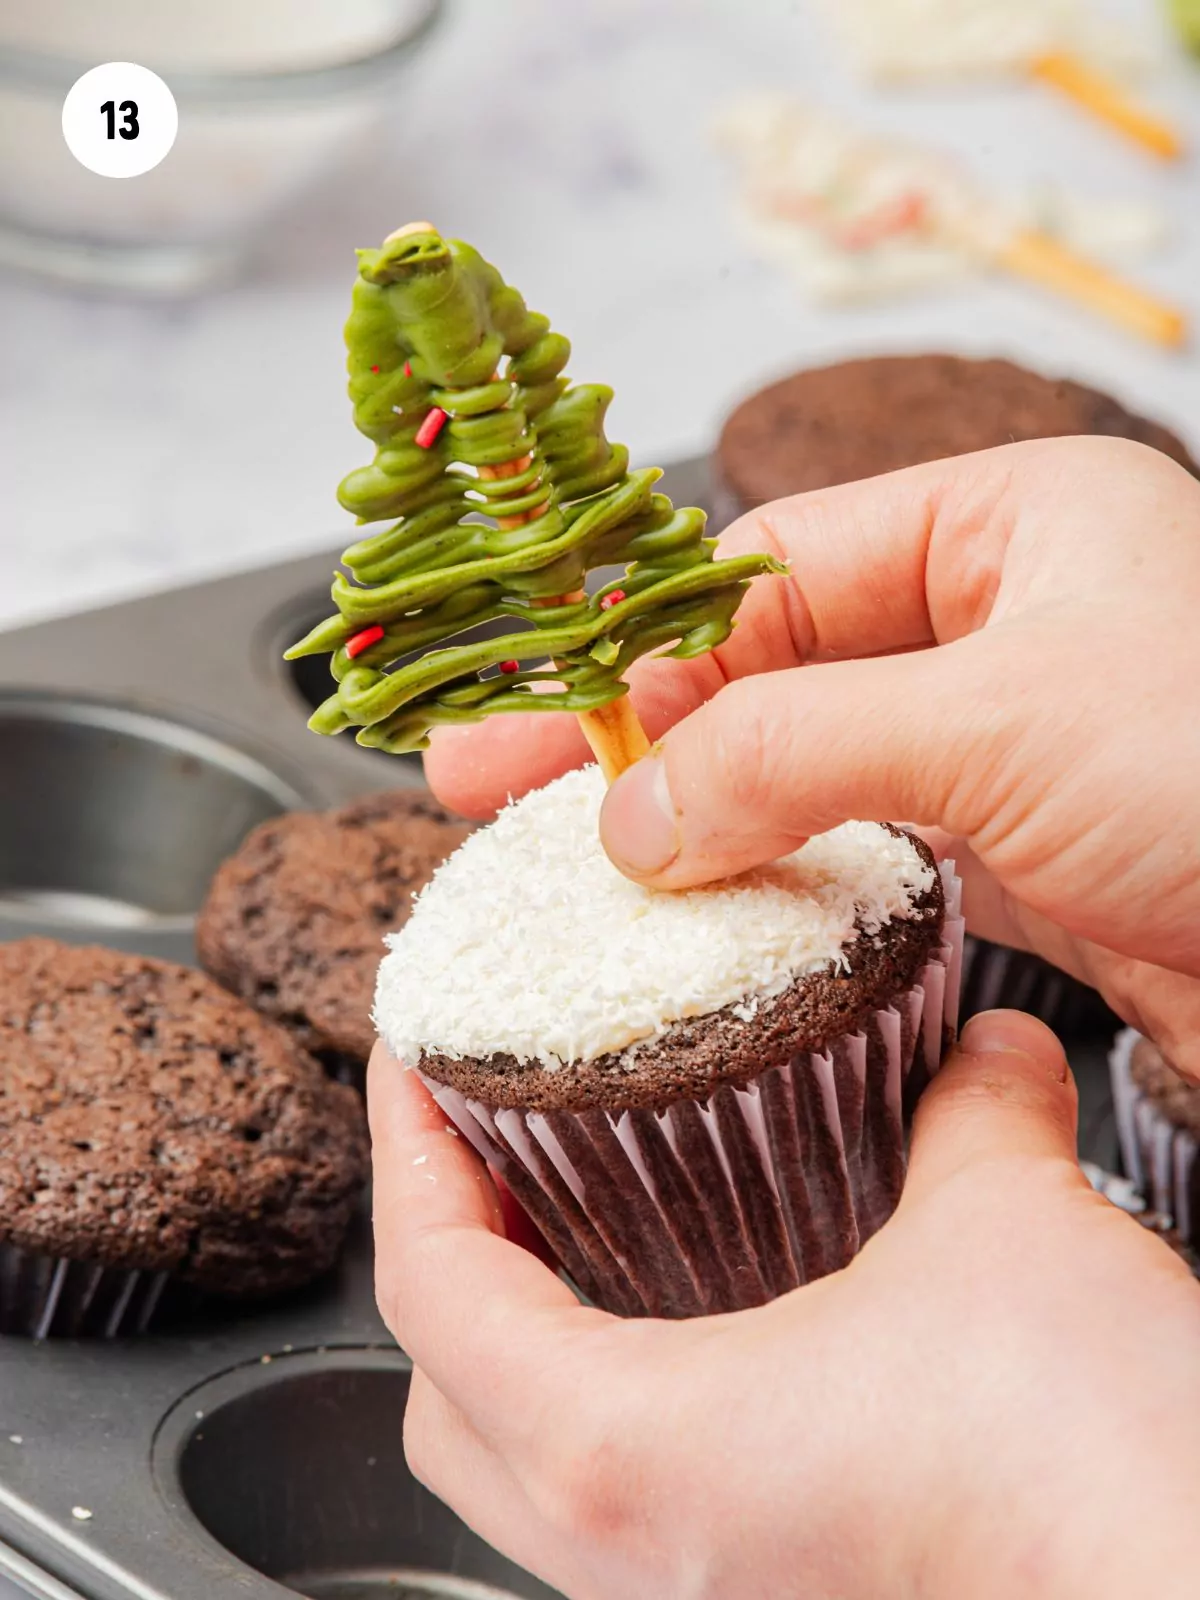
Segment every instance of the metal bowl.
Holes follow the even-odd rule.
[[[400,1351],[345,1349],[303,1353],[235,1370],[190,1393],[161,1426],[155,1448],[155,1466],[163,1494],[196,1536],[210,1538],[250,1569],[315,1600],[398,1600],[555,1600],[553,1591],[488,1546],[410,1474],[403,1453],[403,1418],[412,1368]]]
[[[0,939],[40,932],[78,942],[87,939],[185,960],[190,958],[193,921],[216,869],[258,822],[309,802],[294,784],[259,760],[210,733],[138,707],[34,692],[3,691],[0,704]]]

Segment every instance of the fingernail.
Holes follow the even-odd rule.
[[[636,878],[653,877],[665,870],[679,855],[681,844],[679,820],[668,786],[665,762],[660,756],[652,754],[639,761],[617,779],[606,795],[601,816],[601,831],[605,849],[613,863],[626,875]]]
[[[1057,1082],[1066,1082],[1068,1066],[1062,1045],[1051,1029],[1041,1021],[1024,1013],[1010,1010],[994,1010],[977,1014],[967,1022],[962,1032],[960,1043],[962,1049],[971,1054],[1012,1051],[1034,1058]]]

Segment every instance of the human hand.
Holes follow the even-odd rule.
[[[1097,988],[1127,1021],[1155,1037],[1178,1069],[1200,1079],[1200,933],[1192,821],[1200,811],[1200,721],[1194,711],[1200,672],[1200,485],[1164,455],[1122,440],[1078,438],[1015,445],[783,501],[738,520],[721,539],[721,555],[763,548],[790,562],[791,576],[755,582],[730,640],[711,655],[687,662],[653,659],[631,675],[638,714],[662,746],[616,781],[601,814],[605,846],[622,871],[655,887],[685,886],[724,876],[796,849],[808,836],[854,818],[915,823],[959,865],[972,932],[1038,953]],[[441,732],[427,756],[428,779],[444,802],[473,817],[589,758],[573,718],[540,714]]]
[[[897,1213],[847,1269],[751,1311],[684,1322],[624,1321],[581,1305],[546,1265],[506,1238],[497,1194],[475,1152],[453,1136],[421,1083],[378,1048],[370,1066],[379,1303],[387,1324],[416,1363],[404,1434],[412,1470],[482,1535],[575,1600],[868,1600],[919,1595],[924,1600],[1123,1600],[1131,1594],[1190,1597],[1200,1568],[1200,1439],[1200,1287],[1163,1242],[1093,1192],[1075,1162],[1075,1094],[1059,1044],[1042,1024],[1013,1012],[977,1017],[917,1108],[909,1176]]]

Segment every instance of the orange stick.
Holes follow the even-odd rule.
[[[1179,348],[1187,342],[1187,321],[1182,311],[1161,301],[1072,252],[1050,236],[1035,230],[1020,231],[993,255],[997,265],[1024,278],[1072,298],[1136,334],[1168,348]]]
[[[1036,79],[1051,86],[1128,138],[1164,160],[1175,160],[1182,154],[1183,144],[1180,135],[1168,122],[1143,108],[1118,84],[1098,72],[1076,57],[1065,52],[1052,52],[1033,58],[1029,70]]]
[[[577,713],[577,719],[588,743],[609,784],[651,750],[650,742],[627,694],[594,710]]]

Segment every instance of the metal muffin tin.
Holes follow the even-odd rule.
[[[402,1421],[410,1368],[375,1312],[369,1225],[364,1209],[337,1274],[302,1295],[261,1310],[212,1312],[128,1341],[45,1342],[0,1338],[0,1600],[15,1592],[55,1600],[269,1600],[295,1591],[322,1599],[552,1600],[552,1591],[490,1549],[410,1477],[403,1459]],[[335,805],[372,790],[421,783],[421,765],[309,734],[305,716],[328,682],[323,661],[284,664],[281,650],[325,613],[336,551],[199,585],[0,635],[0,939],[39,933],[191,961],[193,917],[214,867],[259,820],[290,807]],[[1114,1149],[1101,1051],[1078,1054],[1087,1154],[1111,1167]],[[707,463],[687,461],[668,470],[663,487],[679,501],[711,504]]]
[[[305,805],[305,795],[282,772],[211,734],[145,710],[66,695],[0,689],[0,749],[4,753],[0,786],[0,936],[19,934],[33,924],[82,932],[103,929],[106,939],[120,938],[131,948],[187,958],[193,918],[216,868],[254,825],[281,811]]]

